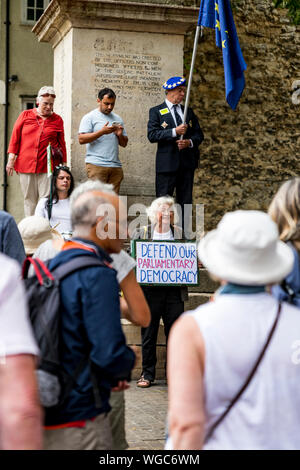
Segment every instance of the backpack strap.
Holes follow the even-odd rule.
[[[59,266],[51,271],[54,276],[56,280],[60,281],[72,273],[80,269],[88,267],[105,266],[110,267],[110,265],[99,259],[94,256],[84,255],[79,255],[71,260]]]
[[[49,261],[45,263],[40,260],[41,259],[35,258],[27,257],[23,263],[22,272],[22,278],[26,279],[28,275],[29,266],[32,264],[39,282],[41,285],[45,285],[45,287],[50,287],[55,280],[59,281],[63,279],[72,273],[80,269],[87,267],[102,266],[106,266],[112,269],[111,265],[108,262],[102,261],[98,258],[88,255],[80,255],[71,260],[59,266],[50,272],[48,267]]]
[[[53,283],[55,280],[51,273],[47,267],[42,261],[37,258],[28,257],[24,260],[22,268],[22,279],[27,279],[28,275],[28,271],[31,264],[32,265],[34,269],[35,273],[40,284],[45,286],[46,287],[50,287]]]

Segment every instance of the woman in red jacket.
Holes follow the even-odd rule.
[[[37,99],[37,108],[23,111],[18,118],[14,126],[8,150],[9,156],[6,168],[8,176],[12,176],[14,169],[20,176],[20,181],[21,187],[24,197],[24,210],[25,216],[29,216],[34,215],[36,205],[40,198],[47,197],[49,193],[49,180],[47,177],[47,148],[50,143],[53,149],[58,149],[57,153],[61,154],[62,162],[57,162],[57,164],[66,162],[66,149],[64,135],[63,121],[61,117],[52,111],[56,95],[52,87],[44,86],[39,91]]]

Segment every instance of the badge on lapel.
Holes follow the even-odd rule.
[[[165,130],[168,125],[165,121],[161,124],[161,125]]]
[[[168,114],[170,112],[168,108],[166,108],[159,110],[159,111],[161,115]]]

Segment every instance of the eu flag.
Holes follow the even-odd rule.
[[[222,48],[225,80],[226,100],[233,110],[236,108],[245,86],[244,70],[246,70],[247,66],[244,60],[240,46],[231,9],[230,0],[201,0],[198,22],[198,26],[203,26],[215,29],[216,37],[216,46]]]

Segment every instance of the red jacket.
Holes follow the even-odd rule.
[[[66,149],[64,135],[63,121],[61,117],[55,113],[45,119],[39,117],[36,109],[26,110],[22,112],[15,123],[9,145],[8,152],[18,155],[14,167],[16,172],[23,173],[47,173],[47,147],[49,142],[53,148],[60,147],[63,154],[63,162],[66,162]]]

